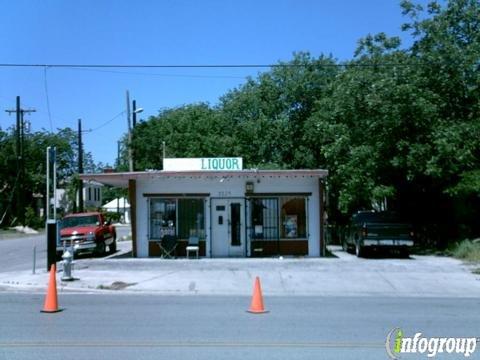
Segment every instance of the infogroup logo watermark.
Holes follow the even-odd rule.
[[[468,338],[424,337],[421,332],[417,332],[413,337],[406,337],[402,329],[398,328],[395,328],[388,333],[385,344],[387,353],[391,359],[400,359],[402,354],[417,354],[424,355],[429,358],[435,357],[439,354],[450,354],[458,356],[460,354],[467,358],[471,356],[475,352],[477,344],[480,340],[474,337]]]

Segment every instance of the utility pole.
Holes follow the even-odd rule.
[[[133,112],[132,110],[133,120],[133,129],[135,129],[137,120],[137,115],[136,100],[133,100],[132,103],[132,108]]]
[[[78,119],[78,171],[79,175],[83,173],[83,153],[82,138],[81,119]],[[79,186],[78,184],[79,189],[78,208],[79,212],[83,212],[84,210],[83,197],[83,180],[79,179]]]
[[[19,186],[16,187],[17,208],[16,214],[21,224],[25,226],[25,208],[24,210],[25,202],[25,173],[24,150],[24,113],[31,113],[37,111],[34,109],[22,109],[20,103],[20,96],[16,96],[16,110],[5,110],[8,114],[16,113],[16,129],[15,133],[16,137],[16,149],[18,182]]]
[[[130,103],[129,92],[127,89],[126,93],[127,111],[128,135],[128,154],[129,172],[133,172],[133,165],[132,144],[132,135],[131,120]]]
[[[17,216],[22,226],[25,221],[24,215],[25,211],[23,202],[24,196],[24,181],[22,161],[22,147],[21,140],[22,138],[21,133],[23,132],[21,129],[22,126],[21,115],[20,96],[17,96],[16,99],[16,153],[17,159],[18,185],[16,189],[17,193]]]
[[[117,156],[116,167],[118,172],[118,169],[120,165],[120,153],[121,145],[121,141],[117,141]]]
[[[132,131],[134,132],[136,126],[137,120],[137,114],[143,112],[143,108],[138,108],[137,110],[136,104],[136,100],[133,100],[132,103],[133,110],[132,113],[132,118],[133,122]],[[132,165],[132,169],[135,170],[135,150],[132,143],[134,134],[132,133],[130,139],[131,143]],[[127,100],[128,102],[128,97]]]
[[[132,128],[132,132],[136,131],[135,130],[137,119],[137,115],[136,100],[133,100],[132,103],[132,123],[133,121]],[[131,148],[132,154],[132,170],[135,171],[135,151],[133,147],[133,132],[132,135],[132,144],[131,142],[132,150]]]
[[[166,145],[165,141],[162,141],[162,170],[164,170],[164,166],[165,154],[165,149]]]

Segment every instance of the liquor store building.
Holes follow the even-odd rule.
[[[192,237],[199,239],[199,254],[203,257],[257,257],[286,255],[318,257],[324,253],[323,225],[324,221],[324,181],[327,175],[325,170],[201,170],[170,170],[120,173],[90,174],[80,175],[84,181],[94,181],[119,187],[128,187],[131,207],[133,255],[137,257],[154,257],[160,255],[159,243],[165,235],[174,236],[177,241],[176,256],[186,256],[185,248]]]

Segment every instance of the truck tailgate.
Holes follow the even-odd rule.
[[[411,226],[407,224],[383,223],[369,223],[364,225],[364,228],[366,228],[366,233],[364,238],[375,239],[379,240],[382,239],[400,239],[411,240]]]

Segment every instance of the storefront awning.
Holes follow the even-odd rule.
[[[254,179],[258,178],[273,177],[277,178],[286,177],[310,177],[325,178],[328,174],[328,170],[316,169],[284,170],[253,170],[229,171],[167,171],[159,170],[139,172],[106,173],[94,174],[81,174],[80,178],[85,181],[93,181],[112,186],[126,188],[129,180],[169,178],[222,178],[249,178]]]

